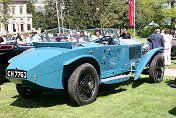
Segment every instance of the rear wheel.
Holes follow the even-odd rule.
[[[84,105],[92,103],[96,98],[96,97],[98,90],[98,75],[96,70],[91,64],[87,63],[80,65],[71,75],[68,81],[68,93],[72,102],[76,104],[77,105]]]
[[[162,56],[160,55],[156,55],[152,61],[151,62],[149,70],[149,77],[156,83],[158,83],[162,81],[163,79],[165,66],[164,68],[164,61]]]
[[[16,87],[17,91],[21,97],[26,98],[24,99],[29,99],[39,96],[44,92],[42,91],[40,91],[33,89],[26,88],[21,85],[23,84],[17,84]]]

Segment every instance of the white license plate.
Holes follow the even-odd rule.
[[[27,78],[27,71],[19,70],[7,70],[7,77],[18,78],[28,79]]]

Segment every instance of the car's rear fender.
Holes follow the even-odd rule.
[[[163,48],[157,48],[153,49],[148,52],[141,58],[139,63],[137,67],[136,68],[137,72],[136,70],[134,77],[134,80],[137,80],[142,72],[144,68],[147,64],[158,51],[163,50]]]
[[[67,69],[63,71],[68,73],[65,73],[64,75],[65,77],[70,75],[67,74],[70,74],[73,70],[74,72],[74,68],[75,70],[77,66],[82,64],[85,63],[89,63],[93,65],[97,71],[97,73],[99,77],[99,82],[101,82],[100,80],[101,76],[100,71],[101,73],[100,67],[100,63],[99,65],[98,61],[94,56],[90,55],[82,55],[75,57],[68,60],[63,63],[64,69]]]
[[[59,50],[59,48],[39,48],[37,49],[33,49],[29,51],[27,51],[17,56],[9,61],[10,63],[6,70],[22,70],[27,72],[27,78],[26,80],[41,86],[49,88],[58,89],[63,89],[62,78],[63,68],[62,63],[63,58],[62,51]],[[15,78],[9,78],[12,79],[17,79]],[[65,49],[64,51],[66,52],[67,50]]]

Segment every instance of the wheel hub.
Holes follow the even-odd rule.
[[[93,83],[91,82],[90,83],[89,81],[88,86],[91,91],[94,87]]]
[[[95,83],[91,74],[87,72],[83,74],[80,80],[80,82],[78,86],[79,86],[79,94],[82,99],[86,100],[90,98],[91,98],[94,93],[94,89],[95,85],[94,86]]]

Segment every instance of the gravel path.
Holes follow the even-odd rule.
[[[164,75],[167,76],[172,76],[176,77],[176,69],[169,69],[165,68],[165,72]]]

